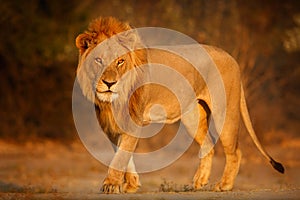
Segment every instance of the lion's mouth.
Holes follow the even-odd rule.
[[[110,90],[105,90],[107,91],[96,91],[99,93],[106,94],[104,93],[108,94],[111,93],[115,94],[117,93]]]
[[[118,93],[111,90],[102,91],[98,91],[97,89],[96,94],[97,96],[100,101],[109,102],[111,102],[117,98],[118,98]]]
[[[102,91],[98,89],[96,89],[96,93],[104,94],[108,94],[113,93],[111,94],[115,94],[118,93],[110,89],[104,90]]]

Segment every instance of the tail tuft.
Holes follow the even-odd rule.
[[[281,173],[284,174],[285,169],[284,168],[282,164],[278,162],[277,162],[271,158],[270,162],[274,169],[275,169]]]

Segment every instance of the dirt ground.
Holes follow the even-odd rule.
[[[262,157],[253,145],[249,145],[245,148],[241,148],[243,152],[243,158],[239,174],[237,177],[233,191],[229,192],[212,192],[211,189],[221,176],[224,164],[224,157],[220,147],[216,146],[216,154],[213,161],[213,169],[209,184],[203,191],[193,192],[185,190],[190,187],[192,178],[199,162],[195,144],[179,159],[171,165],[163,169],[158,171],[140,175],[142,186],[137,194],[111,195],[100,194],[99,189],[107,171],[107,167],[102,164],[91,156],[80,142],[76,141],[70,144],[64,144],[50,141],[30,142],[21,145],[0,140],[0,199],[123,199],[224,199],[300,199],[300,138],[294,138],[291,140],[282,141],[275,145],[270,144],[265,146],[272,156],[284,164],[286,171],[284,175],[277,173]],[[161,190],[162,186],[168,187],[168,192],[162,192]]]

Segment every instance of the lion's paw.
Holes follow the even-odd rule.
[[[106,178],[103,183],[103,185],[101,189],[100,190],[102,193],[107,194],[116,194],[123,193],[123,187],[121,183],[113,182],[109,180],[111,179]]]
[[[195,191],[199,191],[203,189],[207,184],[207,183],[202,184],[204,183],[194,183],[193,186],[193,190]]]
[[[127,172],[125,175],[125,181],[123,185],[123,191],[126,193],[136,193],[136,192],[139,188],[141,185],[139,179],[139,177],[137,173],[133,173]]]
[[[193,187],[195,191],[197,191],[203,189],[203,187],[207,185],[208,183],[208,176],[202,175],[204,174],[200,175],[199,173],[196,173],[193,180]]]
[[[227,184],[217,183],[214,188],[214,191],[219,192],[228,191],[232,190],[233,186],[229,184]]]
[[[101,192],[105,194],[117,194],[122,193],[122,186],[120,185],[112,185],[104,184],[101,189]]]

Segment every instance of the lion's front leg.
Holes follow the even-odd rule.
[[[127,169],[128,164],[132,156],[132,152],[135,150],[138,139],[138,138],[125,134],[123,134],[120,139],[118,151],[115,154],[113,159],[109,167],[108,174],[103,183],[102,189],[101,189],[103,193],[110,194],[115,193],[123,193],[124,191],[124,176]]]
[[[124,178],[123,191],[126,193],[134,193],[138,190],[141,185],[141,184],[139,180],[139,176],[137,172],[136,173],[135,165],[133,159],[133,157],[131,157],[131,158],[128,165],[127,172],[125,174]]]

